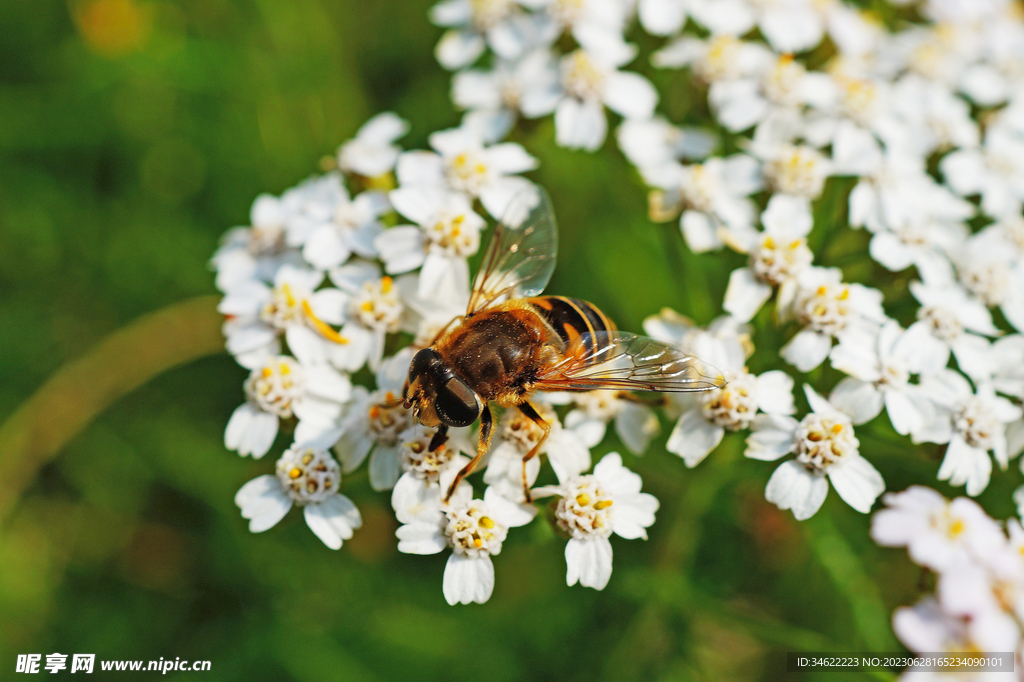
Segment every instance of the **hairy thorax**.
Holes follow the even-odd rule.
[[[436,344],[437,350],[448,362],[452,369],[472,387],[485,400],[496,402],[503,406],[513,406],[521,402],[542,370],[559,360],[563,343],[544,320],[529,304],[513,301],[467,317],[461,325]]]

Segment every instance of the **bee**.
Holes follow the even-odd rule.
[[[587,391],[601,389],[632,391],[684,392],[713,390],[725,386],[721,373],[681,350],[652,339],[617,330],[611,320],[594,305],[581,300],[557,296],[539,296],[549,280],[556,264],[557,232],[549,197],[541,188],[518,194],[495,230],[473,285],[466,313],[452,321],[430,345],[413,355],[403,393],[404,405],[422,425],[437,429],[428,448],[433,452],[446,442],[448,428],[468,426],[481,419],[476,456],[458,473],[445,495],[448,500],[462,479],[471,473],[490,447],[494,421],[490,405],[517,409],[542,429],[540,440],[523,456],[523,483],[527,501],[531,500],[525,464],[536,455],[552,428],[530,401],[535,391]]]

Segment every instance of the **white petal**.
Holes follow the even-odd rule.
[[[766,208],[761,217],[762,224],[769,233],[776,234],[786,234],[795,237],[806,237],[810,232],[813,222],[809,198],[775,193],[770,199]]]
[[[883,393],[876,388],[874,384],[862,381],[853,377],[845,377],[832,391],[829,400],[836,408],[849,416],[854,425],[862,424],[874,418],[881,412],[883,405]]]
[[[446,564],[443,580],[443,593],[446,600],[451,606],[457,603],[468,604],[473,602],[480,603],[485,603],[492,594],[494,583],[494,573],[493,564],[489,556],[483,556],[476,558],[470,558],[452,553]]]
[[[610,578],[612,570],[612,546],[608,539],[603,537],[596,537],[585,540],[571,539],[567,543],[565,552],[567,567],[567,585],[572,586],[578,582],[583,586],[601,590],[606,586]]]
[[[362,524],[361,517],[357,509],[350,499],[341,494],[336,494],[327,498],[323,503],[305,506],[304,516],[308,526],[324,543],[328,547],[332,549],[340,549],[343,541],[352,537],[354,529],[359,528]]]
[[[329,366],[322,365],[311,368],[306,377],[306,391],[310,394],[328,401],[339,403],[347,402],[352,394],[352,384],[348,377]]]
[[[497,490],[488,487],[484,495],[484,501],[499,523],[507,527],[519,527],[528,524],[537,514],[537,508],[528,504],[518,504],[500,494]]]
[[[400,526],[396,532],[396,536],[399,540],[398,549],[402,553],[422,555],[436,554],[444,550],[448,545],[441,529],[440,522],[434,524],[424,523],[410,523]]]
[[[371,486],[374,490],[381,491],[392,489],[401,474],[401,466],[399,454],[399,446],[378,444],[370,456],[369,469],[369,477]]]
[[[385,264],[385,270],[390,274],[398,274],[410,271],[422,266],[426,256],[427,246],[427,240],[421,229],[411,226],[398,226],[384,231],[374,239],[374,245]]]
[[[733,271],[730,275],[724,299],[723,308],[740,322],[747,322],[751,319],[771,296],[772,288],[768,285],[756,279],[752,271],[747,266]]]
[[[448,70],[458,70],[473,63],[483,52],[485,48],[484,37],[475,31],[466,29],[453,29],[445,32],[435,49],[435,56],[440,64]]]
[[[638,7],[638,16],[641,24],[646,31],[652,35],[665,36],[672,35],[682,27],[686,17],[685,3],[675,0],[640,0]]]
[[[303,366],[314,366],[326,364],[329,350],[327,344],[332,342],[327,341],[321,336],[308,327],[297,324],[290,324],[285,331],[285,338],[291,351]]]
[[[721,441],[724,435],[724,428],[710,423],[704,417],[701,408],[695,408],[684,413],[675,426],[666,445],[667,450],[682,457],[687,467],[693,467],[700,463]]]
[[[658,99],[657,93],[653,85],[644,77],[636,73],[615,71],[609,74],[605,82],[604,101],[608,108],[627,118],[648,118],[652,115]]]
[[[721,248],[723,244],[718,235],[718,224],[716,220],[707,214],[694,210],[685,210],[681,216],[680,225],[684,237],[690,250],[695,253],[700,253],[715,249]]]
[[[814,515],[822,505],[828,493],[828,483],[824,476],[810,473],[805,467],[794,460],[790,460],[780,465],[775,471],[767,484],[765,494],[768,501],[773,503],[781,509],[792,509],[796,520],[804,520]]]
[[[794,382],[793,378],[781,370],[772,370],[758,375],[756,381],[756,399],[758,407],[762,412],[787,415],[795,413],[795,409],[793,396]]]
[[[827,356],[832,344],[831,336],[808,329],[804,329],[797,334],[780,350],[780,355],[788,362],[802,372],[808,372],[819,366]]]
[[[766,461],[774,461],[793,451],[796,445],[794,435],[798,425],[795,419],[786,415],[774,414],[757,415],[752,425],[753,432],[746,440],[748,447],[745,453],[745,457]]]
[[[644,453],[651,439],[657,436],[660,432],[660,423],[655,412],[646,406],[629,403],[625,405],[619,415],[615,419],[616,433],[629,450],[638,455]]]
[[[591,448],[599,444],[605,437],[607,425],[603,420],[591,418],[582,410],[574,410],[567,414],[564,423],[564,427],[575,432],[586,447]]]
[[[228,449],[237,450],[241,456],[252,455],[255,460],[263,457],[272,446],[278,432],[279,422],[277,415],[264,412],[251,403],[247,402],[235,410],[227,426],[225,433],[225,445]]]
[[[327,270],[342,264],[350,257],[351,251],[340,235],[335,225],[329,224],[316,229],[307,239],[302,251],[303,258],[312,265],[321,270]]]
[[[651,526],[655,520],[655,514],[660,505],[659,501],[652,495],[645,493],[635,493],[616,496],[613,502],[614,510],[612,517],[614,533],[626,539],[647,539],[646,528]]]
[[[250,519],[249,528],[251,532],[262,532],[276,525],[284,516],[292,506],[292,500],[285,494],[277,477],[273,475],[263,475],[246,483],[238,492],[235,497],[235,504],[240,507],[243,518]]]
[[[559,146],[570,148],[580,148],[590,151],[596,151],[604,141],[607,133],[607,121],[603,108],[597,100],[580,101],[568,96],[560,102],[555,110],[556,141]]]
[[[613,496],[626,495],[639,493],[642,487],[642,480],[640,476],[626,468],[622,464],[621,456],[617,453],[612,452],[604,456],[594,469],[594,475],[607,489]]]
[[[868,513],[877,498],[885,489],[884,481],[878,471],[864,458],[858,454],[848,454],[847,456],[829,466],[827,470],[828,476],[838,495],[854,509],[862,513]]]

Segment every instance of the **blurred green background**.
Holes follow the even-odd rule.
[[[259,192],[279,193],[308,175],[372,114],[393,109],[413,124],[404,147],[424,147],[429,131],[458,124],[448,98],[449,78],[431,56],[440,32],[425,19],[431,1],[255,0],[1,0],[0,19],[0,421],[0,638],[0,678],[11,677],[18,653],[95,653],[99,659],[201,659],[213,661],[211,672],[169,674],[211,680],[780,680],[798,676],[784,672],[786,650],[898,650],[888,623],[893,607],[913,602],[928,583],[900,550],[880,550],[868,538],[869,518],[852,511],[832,493],[819,514],[803,525],[764,501],[763,489],[774,466],[742,459],[742,439],[734,436],[694,471],[663,451],[664,435],[643,458],[626,457],[663,504],[648,542],[614,540],[616,570],[605,592],[565,587],[563,545],[540,520],[511,535],[496,563],[497,585],[488,604],[449,608],[440,594],[444,557],[398,555],[388,497],[371,492],[362,471],[343,483],[367,523],[339,553],[326,549],[295,512],[265,535],[251,535],[231,498],[245,481],[272,470],[272,460],[242,460],[222,447],[223,426],[242,397],[243,370],[221,351],[210,298],[92,351],[104,338],[144,314],[214,290],[207,262],[225,228],[247,222],[250,203]],[[529,124],[515,136],[542,160],[534,178],[549,187],[561,225],[560,263],[549,292],[589,298],[630,330],[667,305],[705,324],[718,314],[728,271],[743,262],[735,253],[692,256],[673,225],[652,225],[645,216],[645,190],[610,142],[598,156],[556,149],[549,120]],[[940,450],[910,448],[894,437],[883,417],[857,435],[892,490],[934,481]],[[865,266],[863,234],[822,232],[821,225],[844,221],[843,184],[835,184],[818,208],[816,239],[825,263],[842,265],[855,277],[881,276],[898,307],[907,282]],[[661,108],[676,122],[699,122],[706,111],[667,74],[650,74],[667,94]],[[760,371],[781,365],[774,352],[785,339],[762,317],[750,369]],[[1021,480],[1016,469],[993,480],[981,501],[998,517],[1010,515],[1009,493]],[[147,378],[148,367],[206,355],[162,374],[106,407],[106,399]],[[42,398],[26,403],[48,378],[62,372]],[[888,679],[892,675],[860,673],[847,679]],[[826,391],[837,377],[814,375]],[[594,458],[619,445],[610,437]]]

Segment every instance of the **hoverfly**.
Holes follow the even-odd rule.
[[[453,320],[427,348],[420,349],[412,359],[403,393],[404,405],[423,426],[438,428],[429,446],[431,452],[445,444],[448,428],[469,426],[479,418],[481,422],[476,455],[457,475],[446,493],[446,501],[463,478],[471,473],[489,448],[494,424],[490,404],[516,409],[543,429],[541,439],[523,456],[523,480],[526,499],[530,500],[526,463],[538,453],[551,428],[529,401],[534,391],[589,391],[598,389],[673,392],[707,391],[725,386],[721,373],[678,349],[651,339],[618,330],[608,317],[589,302],[557,296],[539,296],[550,278],[556,263],[557,232],[550,200],[542,189],[536,188],[515,197],[490,242],[474,282],[466,314]]]

